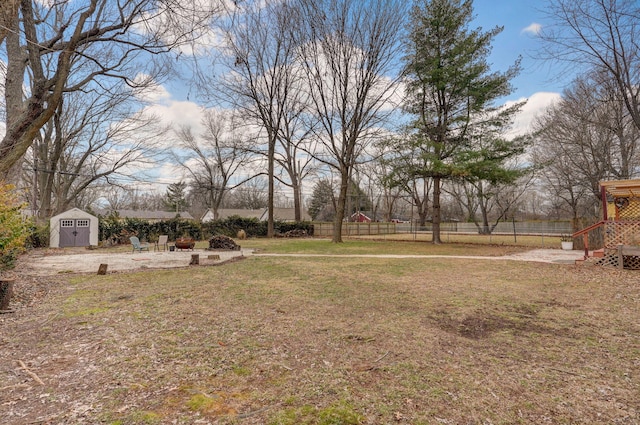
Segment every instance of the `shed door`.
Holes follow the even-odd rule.
[[[90,219],[60,219],[60,238],[59,247],[90,246]]]

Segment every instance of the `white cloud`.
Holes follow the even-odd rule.
[[[507,136],[512,136],[521,135],[531,131],[532,129],[532,125],[536,117],[543,112],[550,106],[561,98],[561,94],[554,92],[538,92],[535,93],[527,99],[522,98],[514,101],[509,101],[505,103],[505,106],[509,106],[517,102],[527,100],[527,102],[516,116],[514,120],[512,129],[508,132]]]
[[[143,102],[150,103],[152,104],[170,99],[171,95],[164,86],[158,84],[147,74],[141,74],[136,75],[133,79],[133,83],[140,87],[140,88],[135,89],[135,94],[137,98]]]
[[[521,34],[526,34],[533,35],[535,36],[539,34],[542,29],[542,25],[534,22],[529,25],[521,30]]]
[[[179,101],[168,99],[164,102],[148,106],[144,112],[152,115],[158,118],[163,124],[172,126],[176,129],[180,127],[185,126],[192,128],[196,132],[200,132],[202,128],[203,108],[194,102],[186,101]]]

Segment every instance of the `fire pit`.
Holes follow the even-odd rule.
[[[193,238],[189,238],[181,237],[182,238],[177,238],[175,242],[175,247],[178,249],[188,249],[193,250],[195,245],[195,241]]]

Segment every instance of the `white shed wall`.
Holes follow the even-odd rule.
[[[72,209],[64,212],[52,217],[50,220],[50,248],[60,248],[60,221],[64,219],[87,219],[90,221],[89,228],[90,233],[89,236],[89,244],[93,246],[97,246],[99,241],[99,222],[97,217],[90,214],[77,208]]]

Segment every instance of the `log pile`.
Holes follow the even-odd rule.
[[[241,247],[235,243],[233,239],[229,237],[221,235],[212,237],[209,241],[209,250],[240,250]]]
[[[308,235],[307,231],[303,229],[294,229],[278,235],[279,237],[290,238],[294,238],[307,237]]]

